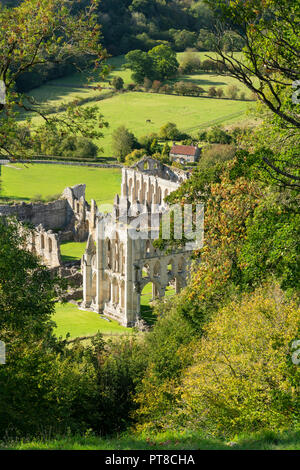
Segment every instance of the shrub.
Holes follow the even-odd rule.
[[[194,73],[200,70],[201,64],[200,60],[197,54],[196,54],[192,52],[185,52],[182,58],[180,63],[180,67],[179,71],[184,74],[187,74]]]
[[[239,88],[235,85],[230,85],[227,89],[227,96],[231,99],[237,99],[238,94],[239,90]]]
[[[231,141],[231,136],[219,126],[215,126],[207,132],[207,141],[211,143],[229,144]]]
[[[270,286],[266,288],[260,288],[252,294],[244,295],[240,301],[234,301],[217,313],[205,329],[205,334],[199,345],[194,364],[186,371],[181,387],[182,398],[177,416],[177,420],[218,435],[232,436],[236,433],[267,429],[276,431],[290,428],[300,417],[300,399],[297,391],[300,381],[300,368],[292,363],[290,346],[292,341],[299,338],[299,310],[295,302],[287,301],[278,286]]]
[[[146,91],[150,90],[152,86],[152,82],[149,78],[145,77],[144,80],[143,85]]]
[[[133,133],[131,133],[125,126],[121,126],[114,130],[112,137],[112,146],[114,151],[117,158],[120,162],[124,162],[125,158],[134,148],[138,148],[139,145]]]
[[[208,91],[208,95],[211,97],[213,97],[217,96],[217,92],[216,88],[212,86],[213,87],[210,87]]]
[[[158,80],[154,80],[152,84],[152,89],[154,92],[158,92],[160,88],[162,85],[161,81]]]
[[[221,144],[211,144],[203,149],[201,155],[200,160],[198,164],[199,168],[203,169],[212,167],[218,163],[227,161],[233,158],[235,154],[235,147],[231,145]]]
[[[172,123],[168,122],[170,123],[167,123],[160,128],[159,134],[159,138],[166,140],[178,140],[180,137],[180,132],[177,128],[176,124]]]
[[[123,89],[124,85],[124,81],[122,77],[118,76],[115,76],[112,80],[111,85],[116,89],[114,90],[119,90]]]

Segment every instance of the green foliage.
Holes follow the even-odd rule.
[[[174,88],[175,93],[185,96],[185,95],[190,96],[200,96],[203,92],[204,94],[204,89],[194,83],[182,81],[180,81],[175,83]]]
[[[160,128],[159,134],[159,138],[166,140],[176,140],[180,139],[181,135],[180,131],[177,128],[176,124],[169,122],[168,122]]]
[[[126,66],[132,70],[132,79],[137,83],[142,83],[146,77],[151,80],[155,78],[153,75],[153,62],[150,56],[145,52],[138,50],[134,50],[127,53],[125,57],[126,61]]]
[[[221,128],[221,126],[215,126],[209,130],[206,134],[206,140],[211,143],[226,144],[232,143],[231,142],[231,136],[226,131]]]
[[[177,424],[189,423],[192,428],[203,429],[219,436],[233,437],[236,433],[256,431],[266,429],[275,431],[292,428],[293,424],[299,422],[299,366],[292,363],[290,345],[300,334],[299,309],[296,303],[292,301],[288,302],[276,285],[266,288],[261,288],[250,295],[244,295],[239,301],[233,301],[214,315],[212,321],[205,327],[205,335],[199,343],[193,365],[185,372],[180,389],[182,395],[174,419]]]
[[[7,222],[1,218],[0,223],[0,333],[2,341],[17,335],[22,335],[24,340],[31,338],[39,339],[45,336],[51,337],[53,325],[51,316],[54,311],[54,298],[58,293],[60,284],[57,278],[52,278],[51,274],[46,267],[40,266],[39,259],[24,249],[30,233],[25,227],[21,236],[18,232],[18,225],[16,221]]]
[[[115,130],[112,135],[112,144],[115,154],[120,162],[124,162],[126,157],[132,150],[138,146],[136,139],[133,133],[131,133],[125,126],[121,126]]]
[[[188,346],[190,343],[194,332],[190,324],[179,315],[176,310],[177,301],[174,303],[164,301],[156,306],[155,312],[158,316],[158,320],[150,334],[147,335],[143,353],[147,361],[147,369],[142,379],[137,388],[137,395],[134,400],[139,406],[136,412],[136,417],[140,423],[139,430],[152,428],[152,423],[155,423],[153,427],[159,428],[159,423],[163,416],[171,410],[175,402],[175,388],[180,376],[182,370],[190,363],[191,357],[191,350]]]
[[[194,52],[186,51],[182,56],[180,60],[180,67],[179,71],[184,74],[187,74],[194,73],[200,70],[200,64],[201,66],[200,60],[197,54],[193,53]]]
[[[94,13],[95,9],[95,2],[91,3],[85,11],[73,16],[71,2],[54,0],[48,1],[29,0],[21,2],[16,8],[8,9],[0,5],[0,48],[2,54],[0,68],[0,79],[4,82],[7,91],[5,104],[0,104],[0,150],[4,155],[16,158],[28,153],[28,145],[34,145],[34,132],[26,141],[24,146],[24,135],[19,133],[20,125],[17,120],[16,111],[17,107],[28,109],[39,112],[45,119],[45,124],[41,132],[56,137],[62,132],[71,135],[78,132],[87,137],[96,136],[98,129],[104,125],[97,109],[76,109],[69,107],[64,115],[48,119],[43,114],[40,109],[25,103],[25,98],[21,93],[17,93],[14,88],[17,79],[26,73],[34,71],[37,67],[41,68],[55,62],[62,62],[75,56],[79,57],[86,56],[85,62],[90,64],[86,57],[93,57],[93,63],[99,66],[105,54],[99,43],[100,34]],[[96,134],[90,129],[95,128]]]
[[[118,76],[114,76],[111,83],[113,87],[117,90],[119,90],[123,89],[124,85],[124,81],[122,77]]]
[[[66,137],[62,137],[60,142],[59,140],[53,138],[50,143],[48,138],[46,142],[37,142],[34,148],[37,154],[41,154],[53,156],[60,156],[72,159],[73,158],[95,158],[97,155],[99,150],[97,146],[92,142],[92,140],[84,137],[76,136],[70,136]]]
[[[146,78],[152,80],[163,80],[172,77],[176,72],[179,65],[176,58],[176,54],[169,46],[163,45],[159,45],[150,50],[148,53],[138,50],[131,51],[126,54],[126,67],[132,70],[132,79],[138,83],[143,83]]]
[[[269,193],[264,200],[255,210],[253,215],[247,224],[247,237],[243,246],[240,259],[243,266],[244,281],[245,285],[257,285],[267,276],[272,274],[280,281],[284,289],[294,289],[299,290],[299,285],[300,273],[299,269],[300,239],[300,217],[297,211],[297,202],[291,194]]]
[[[236,151],[234,146],[225,144],[213,144],[203,148],[201,153],[200,160],[197,166],[201,169],[203,169],[215,166],[217,163],[221,163],[234,158],[235,153]]]

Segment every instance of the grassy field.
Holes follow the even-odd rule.
[[[75,305],[67,303],[63,304],[58,303],[56,306],[56,310],[53,319],[58,327],[54,330],[58,337],[62,336],[64,338],[69,332],[71,338],[73,338],[95,334],[99,331],[105,335],[114,334],[130,334],[131,330],[120,325],[115,321],[109,321],[101,318],[100,315],[95,312],[79,310]]]
[[[112,143],[112,134],[115,129],[121,125],[124,125],[138,137],[154,132],[158,132],[161,126],[167,122],[174,122],[180,130],[194,134],[202,128],[208,127],[215,124],[227,124],[244,119],[243,115],[249,107],[249,102],[203,98],[183,97],[131,92],[121,95],[117,95],[101,102],[100,107],[105,119],[110,123],[110,127],[103,130],[104,138],[97,143],[104,148],[104,155],[109,156],[113,156]],[[151,120],[151,123],[147,123],[146,120]]]
[[[1,198],[29,201],[37,195],[41,195],[42,199],[48,196],[59,195],[67,187],[82,183],[87,184],[86,193],[86,198],[89,202],[92,198],[96,200],[97,204],[112,204],[115,194],[120,192],[121,180],[121,172],[119,169],[97,168],[73,166],[38,164],[28,164],[26,165],[12,165],[2,167],[1,184],[1,189],[0,194]]]
[[[52,440],[32,440],[0,443],[0,450],[111,450],[150,450],[154,453],[159,453],[160,450],[271,450],[300,450],[300,433],[285,433],[281,434],[273,432],[267,432],[245,436],[238,437],[234,439],[234,445],[230,442],[211,438],[204,436],[199,433],[187,431],[177,432],[169,431],[169,432],[152,435],[144,435],[124,434],[118,437],[112,438],[88,437],[80,436],[56,438]]]
[[[61,249],[62,261],[69,261],[80,260],[82,257],[85,251],[87,242],[62,242],[60,246]]]
[[[130,92],[123,95],[119,94],[97,103],[105,119],[110,125],[109,129],[104,129],[104,137],[96,143],[104,150],[103,157],[113,157],[111,137],[113,130],[123,124],[132,131],[137,137],[158,131],[162,125],[169,121],[175,123],[179,129],[195,135],[199,129],[216,124],[228,124],[245,120],[245,112],[250,106],[249,102],[234,100],[224,100],[205,98],[195,98],[179,96],[168,96],[159,94]],[[30,92],[40,103],[58,104],[78,98],[93,96],[99,92],[92,89],[79,89],[79,85],[88,84],[93,85],[97,82],[88,82],[86,75],[77,73],[66,77],[51,81],[51,86],[47,84]],[[203,74],[179,76],[178,80],[194,81],[206,90],[211,86],[221,86],[225,92],[229,85],[236,83],[241,91],[246,91],[246,96],[250,96],[248,90],[236,80],[230,77],[207,73]],[[126,84],[131,83],[131,71],[123,69],[124,61],[124,56],[110,58],[109,62],[114,68],[106,81],[99,81],[104,86],[109,86],[108,81],[115,75],[121,76]],[[198,53],[202,60],[208,52]],[[37,117],[32,120],[36,123],[41,122],[41,118]],[[183,53],[178,53],[179,60]],[[104,95],[108,90],[103,90]],[[152,123],[146,123],[149,119]],[[89,106],[89,103],[82,106]]]

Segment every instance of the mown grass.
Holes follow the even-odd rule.
[[[96,312],[80,310],[74,305],[69,303],[63,304],[57,302],[55,313],[52,318],[56,325],[55,332],[56,336],[65,338],[68,333],[70,334],[70,338],[74,338],[96,334],[98,331],[106,335],[115,334],[129,334],[133,331],[129,328],[122,327],[118,322],[112,320],[104,319]]]
[[[43,164],[29,164],[23,165],[20,164],[16,165],[2,166],[1,185],[0,197],[5,198],[19,200],[30,201],[37,195],[41,195],[42,199],[50,195],[61,194],[66,187],[82,183],[86,184],[86,198],[89,202],[92,198],[96,200],[97,204],[112,204],[115,194],[120,192],[121,180],[121,170],[117,168],[97,168],[74,166],[55,165]]]
[[[86,242],[62,242],[60,246],[61,249],[62,261],[67,261],[80,260],[82,257],[85,251],[86,247]]]
[[[82,436],[58,437],[54,439],[44,439],[12,441],[8,441],[0,443],[0,450],[112,450],[150,450],[154,451],[165,450],[300,450],[300,432],[287,432],[281,434],[273,432],[263,432],[246,436],[241,436],[232,441],[226,441],[207,437],[200,433],[185,430],[181,432],[171,431],[154,435],[141,434],[141,435],[127,433],[113,438],[102,438],[94,436]]]

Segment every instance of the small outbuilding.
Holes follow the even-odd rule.
[[[198,162],[200,156],[201,150],[198,146],[188,145],[178,145],[174,143],[170,151],[169,155],[171,160],[176,161],[182,164]]]

